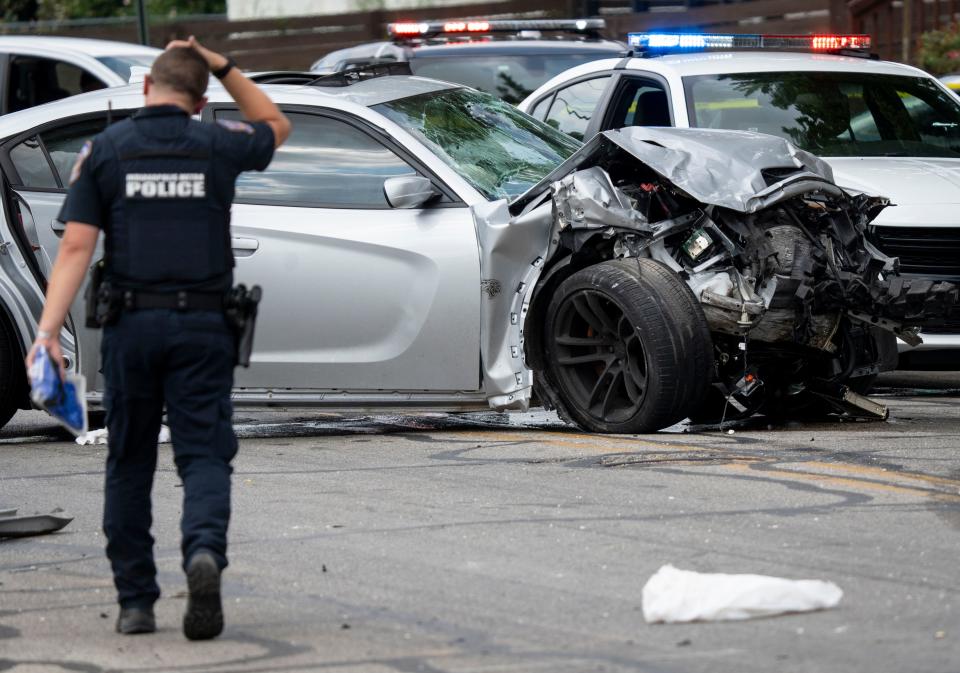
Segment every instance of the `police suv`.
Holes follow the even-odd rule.
[[[576,20],[485,20],[455,21],[401,22],[388,24],[389,41],[374,42],[332,52],[314,63],[310,70],[322,73],[338,72],[355,66],[382,63],[408,62],[413,74],[463,84],[493,94],[510,103],[516,104],[545,81],[565,70],[588,61],[626,55],[627,49],[625,43],[603,39],[601,34],[605,27],[604,19],[580,19]]]
[[[543,85],[521,103],[519,108],[578,139],[590,138],[599,131],[632,126],[666,126],[751,131],[779,136],[827,160],[840,187],[887,197],[897,206],[885,209],[873,223],[873,240],[885,254],[898,257],[903,274],[956,281],[960,276],[960,100],[935,78],[917,68],[871,58],[869,35],[782,36],[669,33],[638,33],[628,35],[633,52],[628,58],[596,61],[568,70]],[[954,317],[945,326],[924,329],[922,344],[912,347],[900,342],[901,366],[948,368],[960,359],[960,320]]]

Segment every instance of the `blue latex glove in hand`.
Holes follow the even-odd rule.
[[[85,390],[85,376],[70,374],[63,379],[59,368],[52,360],[45,346],[41,345],[36,349],[29,371],[31,387],[31,398],[36,406],[46,411],[56,420],[77,437],[87,432],[87,420]]]

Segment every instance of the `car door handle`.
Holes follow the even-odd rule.
[[[252,255],[259,247],[259,242],[257,239],[237,237],[231,237],[231,246],[234,253],[237,256],[243,257]]]
[[[53,219],[51,222],[51,228],[57,236],[62,237],[65,231],[66,223],[58,219]]]

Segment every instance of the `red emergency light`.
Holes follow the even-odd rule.
[[[428,37],[447,35],[480,34],[503,33],[507,32],[520,33],[525,31],[536,32],[559,32],[595,34],[605,29],[606,24],[604,19],[538,20],[481,20],[461,20],[416,22],[410,21],[391,23],[387,25],[388,35],[393,38]]]
[[[869,49],[871,45],[871,38],[867,35],[816,35],[811,38],[811,48],[814,50],[831,50],[852,49],[856,50]]]
[[[425,34],[429,28],[429,24],[423,23],[417,23],[401,22],[399,23],[393,23],[388,25],[388,33],[393,36],[408,36]]]
[[[444,24],[443,31],[445,33],[472,32],[487,32],[491,29],[488,21],[471,21],[467,22],[461,21],[456,22],[448,22]]]

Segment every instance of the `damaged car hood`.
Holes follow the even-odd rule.
[[[624,150],[694,199],[706,205],[714,205],[745,213],[752,213],[790,195],[791,187],[810,181],[822,182],[833,186],[833,171],[826,162],[778,137],[756,133],[725,130],[628,127],[623,129],[606,131],[598,134],[536,185],[511,203],[511,212],[518,212],[557,181],[576,171],[584,164],[595,165],[602,155],[614,148]]]

